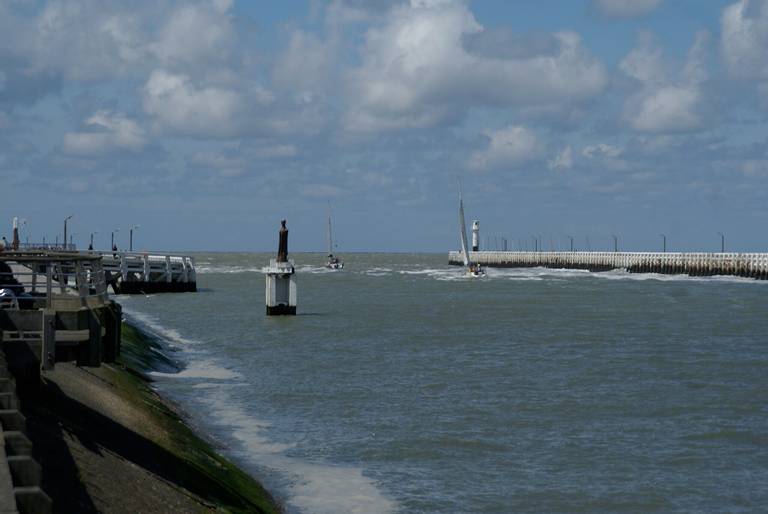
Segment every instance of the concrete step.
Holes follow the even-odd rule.
[[[16,389],[15,380],[13,377],[8,377],[4,378],[0,378],[0,392],[11,392],[15,393]]]
[[[19,431],[4,431],[3,436],[5,440],[5,449],[6,455],[12,456],[19,455],[26,455],[28,456],[32,454],[32,443],[24,433]]]
[[[42,475],[42,470],[39,464],[29,455],[15,455],[13,456],[7,456],[7,460],[10,470],[14,487],[23,487],[40,486]]]
[[[14,431],[24,431],[26,427],[26,419],[17,409],[0,409],[0,424],[3,430]]]
[[[14,392],[0,392],[0,408],[8,410],[17,410],[19,406],[18,405],[18,400]]]
[[[49,496],[38,486],[29,486],[25,487],[14,487],[14,494],[19,513],[24,514],[50,514],[52,511],[53,503]]]

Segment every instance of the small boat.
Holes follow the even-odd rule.
[[[333,270],[340,270],[344,268],[344,263],[339,260],[340,259],[336,257],[331,254],[328,255],[329,259],[327,263],[326,264],[326,268]]]
[[[460,237],[462,252],[463,263],[466,268],[466,277],[479,278],[486,276],[486,273],[480,264],[471,262],[469,258],[468,249],[468,244],[466,232],[466,226],[461,188],[459,185],[459,219]]]
[[[332,270],[342,270],[344,267],[344,263],[340,259],[340,258],[333,255],[332,225],[331,218],[331,214],[330,205],[329,203],[328,226],[328,260],[325,267]]]

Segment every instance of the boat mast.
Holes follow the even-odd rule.
[[[460,179],[458,182],[459,186],[459,221],[460,239],[462,250],[462,254],[464,266],[468,266],[471,264],[469,260],[468,248],[466,232],[466,228],[462,194],[461,185]]]
[[[330,203],[329,201],[328,208],[328,253],[329,257],[333,254],[332,247],[332,236],[331,213],[331,208]]]

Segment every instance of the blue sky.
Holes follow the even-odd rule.
[[[611,249],[615,233],[623,250],[658,250],[665,233],[669,249],[715,251],[724,232],[729,250],[766,251],[768,211],[768,0],[617,0],[510,1],[497,0],[364,0],[241,2],[227,0],[104,2],[92,0],[51,1],[13,0],[0,3],[0,178],[3,192],[0,214],[8,235],[12,216],[26,219],[24,238],[54,240],[67,216],[81,246],[95,230],[97,246],[105,246],[116,227],[120,246],[127,246],[126,228],[136,224],[135,248],[184,250],[274,250],[279,219],[288,218],[292,250],[323,250],[327,207],[331,202],[339,251],[445,251],[457,247],[456,178],[462,177],[468,217],[480,219],[483,236],[505,236],[512,246],[540,235],[546,248],[566,248],[571,234],[579,248]]]

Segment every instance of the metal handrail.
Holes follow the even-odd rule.
[[[17,259],[12,255],[4,254],[1,261],[8,265],[14,265],[18,268],[0,274],[0,289],[10,290],[14,296],[3,296],[2,307],[15,309],[19,309],[19,302],[45,302],[46,307],[51,307],[54,298],[77,297],[83,306],[91,305],[94,300],[101,302],[108,300],[107,283],[100,259],[84,259],[79,256],[69,259],[60,255],[51,256],[47,259],[42,255],[21,254]],[[17,269],[22,266],[28,269]]]
[[[77,249],[75,244],[36,243],[35,243],[18,243],[18,250],[51,250],[76,251]]]

